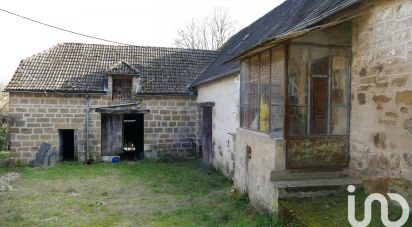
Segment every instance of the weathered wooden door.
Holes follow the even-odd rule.
[[[101,114],[101,136],[102,152],[102,156],[107,156],[118,155],[122,152],[123,146],[123,115]]]
[[[312,85],[311,92],[312,90],[311,101],[311,120],[312,118],[311,125],[311,134],[322,135],[327,134],[327,126],[328,110],[329,106],[328,101],[328,77],[322,77],[320,78],[312,78],[311,83],[312,81]]]
[[[203,107],[203,113],[202,111],[203,116],[202,139],[202,162],[205,164],[211,164],[213,159],[213,154],[212,133],[212,107]]]

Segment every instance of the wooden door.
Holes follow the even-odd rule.
[[[212,131],[212,107],[203,107],[203,117],[202,138],[202,162],[205,164],[211,164],[213,159],[213,152]]]
[[[327,134],[328,110],[328,96],[329,98],[328,91],[328,77],[321,77],[317,78],[315,76],[312,80],[312,91],[311,98],[312,96],[311,105],[311,134],[319,135],[323,135]]]
[[[101,136],[102,152],[102,156],[108,156],[119,155],[123,150],[123,115],[119,115],[101,114]]]

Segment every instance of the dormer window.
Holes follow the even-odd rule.
[[[133,82],[132,84],[133,79],[132,76],[117,76],[113,77],[113,90],[112,99],[115,100],[124,100],[131,99],[133,94]]]
[[[113,79],[112,88],[112,100],[127,100],[133,98],[133,78],[139,76],[139,71],[127,62],[123,61],[120,61],[115,64],[111,66],[107,71],[106,69],[106,74],[111,75]]]

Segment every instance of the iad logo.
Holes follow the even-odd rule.
[[[372,203],[377,200],[381,205],[381,220],[383,224],[387,227],[400,227],[404,225],[407,221],[409,216],[409,207],[407,202],[401,195],[393,193],[387,193],[388,197],[392,200],[398,202],[401,206],[403,211],[400,219],[394,222],[390,221],[388,217],[388,202],[384,195],[377,193],[375,193],[368,196],[365,201],[364,206],[364,212],[365,216],[363,221],[357,221],[355,215],[355,195],[348,195],[348,219],[350,223],[353,227],[365,227],[369,225],[371,221],[372,217]],[[356,189],[354,185],[350,185],[347,189],[349,193],[354,193]]]

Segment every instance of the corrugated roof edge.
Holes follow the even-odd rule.
[[[343,10],[347,9],[352,6],[357,4],[363,1],[364,0],[354,0],[349,2],[331,10],[308,22],[303,24],[299,24],[285,33],[281,34],[282,35],[292,32],[296,32],[302,29],[308,28],[308,27],[328,18]],[[190,86],[195,87],[224,77],[229,76],[236,72],[240,72],[240,68],[238,68],[238,69],[227,72],[224,73],[204,80],[198,81],[197,81]],[[263,40],[262,40],[251,48],[242,52],[242,53],[247,52],[251,49],[253,49],[257,46],[269,39],[273,39],[275,37],[269,37]],[[229,56],[225,62],[223,64],[227,63],[228,62],[236,56]],[[238,33],[250,26],[251,25],[249,25],[239,31]],[[235,33],[229,40],[234,36],[236,35]]]

